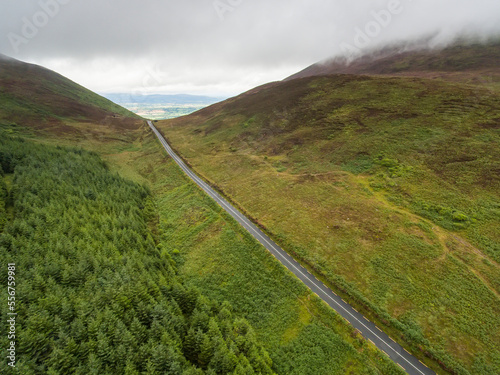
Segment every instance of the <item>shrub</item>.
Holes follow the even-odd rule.
[[[465,222],[469,220],[469,219],[464,213],[457,211],[453,213],[452,217],[454,221]]]

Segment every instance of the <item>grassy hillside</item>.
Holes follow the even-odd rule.
[[[5,165],[8,197],[1,205],[12,212],[1,238],[0,250],[7,260],[17,263],[20,302],[19,315],[27,323],[19,328],[19,365],[25,374],[116,373],[163,373],[167,367],[174,374],[231,373],[224,370],[210,371],[227,365],[220,361],[223,349],[230,359],[235,353],[239,370],[234,374],[265,373],[268,365],[278,374],[402,374],[400,369],[368,343],[361,340],[353,330],[280,265],[276,260],[182,174],[176,165],[164,155],[155,137],[144,126],[142,135],[124,151],[120,143],[102,143],[95,139],[87,139],[87,147],[107,151],[104,156],[112,169],[152,187],[152,196],[143,186],[124,180],[109,170],[96,155],[77,149],[54,148],[10,139],[3,134],[0,152]],[[207,353],[201,351],[206,340],[209,348],[220,348]],[[50,219],[50,228],[37,224]],[[58,220],[57,212],[67,212]],[[69,137],[61,143],[74,143]]]
[[[75,132],[68,123],[90,122],[97,124],[104,124],[126,129],[130,129],[136,127],[137,116],[131,112],[54,72],[39,66],[0,56],[0,101],[2,109],[0,113],[0,123],[4,128],[13,125],[25,126],[58,134]]]
[[[6,260],[17,264],[20,317],[18,363],[26,374],[118,373],[179,374],[224,373],[247,374],[272,372],[285,374],[403,374],[399,367],[368,343],[279,264],[272,256],[186,178],[172,160],[166,158],[161,146],[145,124],[130,126],[125,118],[96,123],[92,118],[57,117],[50,110],[25,114],[0,108],[0,115],[6,119],[0,130],[0,156],[6,167],[0,185],[1,251]],[[29,141],[10,137],[6,132],[29,137]],[[44,100],[44,94],[29,99],[37,103]],[[38,126],[52,122],[57,118],[57,126]]]
[[[500,40],[496,39],[483,44],[460,42],[443,49],[426,49],[421,47],[401,46],[390,47],[361,56],[348,64],[342,59],[335,59],[315,64],[288,78],[288,80],[313,76],[336,74],[394,75],[417,76],[431,78],[439,78],[454,81],[458,81],[490,86],[496,89],[500,89]]]
[[[400,337],[414,352],[437,359],[444,368],[453,369],[458,373],[487,374],[500,372],[500,267],[500,239],[498,230],[500,222],[500,133],[500,96],[485,88],[416,78],[388,78],[339,75],[324,77],[314,77],[269,84],[186,117],[158,123],[167,138],[194,168],[242,207],[289,251],[361,309],[380,321],[394,337]]]
[[[158,142],[149,132],[145,137],[135,143],[135,151],[119,153],[107,156],[111,163],[124,166],[122,170],[132,170],[131,166],[145,179],[150,182],[160,213],[160,227],[164,232],[163,240],[176,263],[178,271],[188,285],[195,287],[214,300],[230,302],[235,312],[246,318],[256,330],[257,337],[263,342],[273,362],[273,370],[280,374],[402,374],[401,370],[367,342],[360,340],[360,336],[283,267],[257,242],[218,206],[186,178],[172,160],[165,159]]]

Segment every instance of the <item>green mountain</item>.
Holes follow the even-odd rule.
[[[500,80],[500,39],[494,39],[485,43],[456,43],[443,49],[427,49],[420,46],[414,46],[398,45],[367,53],[350,61],[340,58],[331,59],[311,66],[291,76],[286,80],[314,76],[336,74],[392,75],[398,75],[415,76],[427,78],[440,78],[453,81],[458,81],[485,85],[487,84],[499,86]]]
[[[402,375],[402,370],[356,332],[290,273],[228,215],[186,178],[174,162],[168,158],[147,125],[129,113],[60,76],[42,68],[3,58],[1,75],[0,136],[0,256],[10,267],[1,276],[4,283],[15,282],[15,295],[2,287],[0,298],[11,303],[0,304],[1,316],[15,310],[17,322],[15,334],[15,371],[5,359],[0,364],[1,374],[168,374],[188,375],[211,374],[301,374],[310,375],[340,373]],[[7,335],[1,335],[2,356],[6,359],[11,343]]]
[[[0,54],[0,101],[2,108],[0,115],[0,125],[18,125],[59,133],[71,133],[72,129],[68,128],[68,123],[87,123],[106,124],[121,127],[134,127],[138,116],[64,77],[48,69],[35,65],[26,63],[4,56]]]
[[[286,249],[324,281],[358,308],[376,320],[418,356],[433,359],[445,371],[463,374],[491,374],[500,372],[500,234],[500,95],[493,85],[471,84],[459,64],[450,67],[448,59],[467,61],[473,58],[478,71],[496,70],[495,59],[498,49],[497,45],[466,47],[427,53],[424,65],[436,70],[441,62],[456,79],[452,82],[424,75],[414,76],[387,75],[323,74],[268,84],[185,117],[159,122],[159,127],[173,146],[198,172],[250,215]],[[393,64],[416,66],[417,57],[392,56]]]

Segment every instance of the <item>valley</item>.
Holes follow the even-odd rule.
[[[202,177],[239,207],[274,239],[320,279],[406,345],[415,353],[421,352],[457,372],[495,373],[498,354],[499,321],[498,194],[498,140],[499,94],[490,87],[414,77],[337,75],[302,78],[268,84],[189,116],[157,123],[159,128],[176,150]]]
[[[254,225],[251,221],[235,208],[200,178],[194,174],[190,168],[178,157],[150,120],[148,124],[156,135],[169,155],[190,178],[208,195],[231,216],[273,255],[277,260],[300,280],[314,293],[333,309],[351,325],[367,340],[371,342],[386,354],[409,374],[434,374],[434,372],[421,363],[385,334],[374,324],[368,320],[322,283],[318,280],[286,252]]]
[[[190,114],[224,99],[221,97],[211,97],[195,95],[145,95],[140,93],[134,94],[114,94],[103,94],[103,96],[117,104],[144,118],[155,120],[169,119],[179,117]]]
[[[123,106],[129,110],[142,117],[154,120],[159,120],[170,119],[179,117],[190,114],[206,107],[208,105],[188,104],[179,105],[169,104],[151,104],[129,103],[124,103]]]
[[[4,169],[8,195],[1,205],[13,215],[8,216],[0,236],[2,257],[18,264],[21,303],[18,311],[20,320],[26,322],[21,332],[17,366],[26,374],[61,373],[160,373],[199,374],[212,372],[306,374],[330,373],[395,374],[404,373],[388,357],[362,338],[297,279],[290,274],[233,220],[186,178],[172,160],[166,159],[159,144],[145,122],[128,112],[118,115],[104,108],[109,104],[98,97],[87,97],[98,106],[87,106],[81,99],[83,94],[76,86],[68,96],[58,92],[61,86],[53,82],[60,77],[46,72],[42,81],[36,66],[26,66],[18,62],[19,73],[28,68],[43,90],[37,97],[11,92],[4,79],[0,81],[3,92],[2,105],[11,112],[2,111],[0,155],[4,164],[14,167]],[[78,115],[57,113],[61,101],[68,101]],[[29,112],[24,109],[44,103],[44,110]],[[12,372],[2,361],[2,374]],[[48,217],[51,221],[48,227],[42,224]],[[59,218],[62,207],[68,213]],[[9,83],[16,75],[11,70]]]
[[[448,51],[395,55],[381,59],[387,65],[400,63],[408,68],[382,70],[373,60],[356,62],[348,69],[336,64],[333,71],[306,70],[306,75],[273,82],[181,117],[152,122],[179,157],[169,158],[146,119],[47,69],[4,57],[0,59],[0,255],[17,266],[19,287],[19,368],[23,374],[230,374],[420,374],[493,374],[500,371],[499,141],[500,95],[497,84],[498,45],[493,45],[454,48]],[[363,316],[376,323],[361,334],[356,328]],[[444,72],[436,68],[436,61],[451,61],[459,61]],[[233,207],[254,222],[225,211],[221,206]],[[351,324],[342,318],[351,304]],[[400,367],[402,357],[415,365]],[[14,373],[2,362],[1,373]],[[2,347],[7,347],[6,336],[1,336]]]

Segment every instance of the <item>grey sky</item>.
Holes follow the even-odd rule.
[[[317,61],[353,50],[363,50],[393,42],[410,40],[436,34],[433,44],[445,43],[462,34],[483,37],[500,34],[500,0],[207,0],[3,0],[0,4],[0,53],[51,68],[98,92],[174,93],[193,93],[217,95],[233,95],[268,81],[279,80]]]

